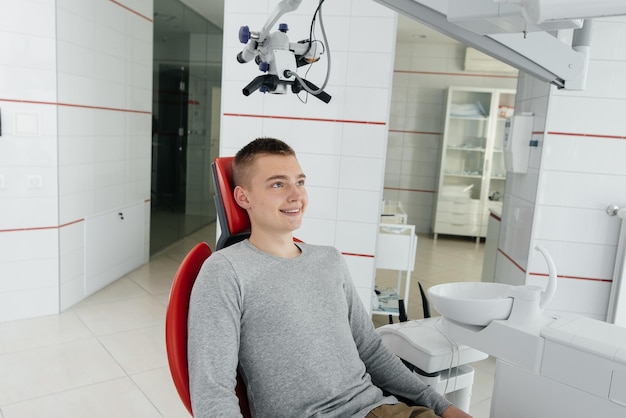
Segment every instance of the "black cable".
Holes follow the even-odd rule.
[[[319,13],[321,9],[321,7],[325,0],[320,0],[312,18],[311,23],[309,37],[309,45],[303,56],[307,54],[310,50],[312,45],[313,39],[314,29],[315,25],[316,17]]]

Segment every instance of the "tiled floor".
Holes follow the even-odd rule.
[[[149,263],[59,315],[19,321],[0,323],[0,418],[82,418],[189,417],[178,398],[170,378],[164,344],[164,316],[171,279],[178,265],[188,250],[200,240],[213,241],[214,233],[211,227],[194,234],[152,258]],[[427,236],[420,236],[408,314],[411,319],[420,318],[422,309],[415,279],[427,287],[442,282],[469,280],[480,280],[483,246],[470,240],[457,240],[440,237],[436,242]],[[488,418],[493,379],[494,361],[490,359],[476,363],[471,412],[475,418]],[[395,275],[390,272],[381,272],[379,286],[395,280]],[[375,324],[381,325],[387,322],[387,317],[374,316]]]

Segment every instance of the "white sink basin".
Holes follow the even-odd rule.
[[[435,309],[444,317],[464,324],[482,326],[486,326],[494,320],[503,320],[508,318],[512,310],[513,300],[510,296],[511,285],[496,283],[472,282],[461,282],[459,283],[447,283],[434,286],[429,289],[429,295]]]

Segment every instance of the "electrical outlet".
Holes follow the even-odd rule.
[[[27,177],[27,188],[30,189],[40,189],[42,186],[42,177],[39,175],[31,175]]]

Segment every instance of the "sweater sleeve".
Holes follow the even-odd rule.
[[[228,261],[218,253],[214,253],[204,264],[193,287],[190,301],[188,321],[188,357],[190,392],[193,412],[195,418],[204,418],[221,416],[241,417],[238,401],[235,392],[238,357],[241,303],[241,292],[236,278]]]
[[[350,308],[350,325],[361,359],[364,363],[373,383],[380,388],[394,395],[408,399],[418,405],[427,407],[434,410],[437,415],[441,414],[451,403],[416,376],[403,364],[401,360],[383,345],[381,337],[375,329],[370,317],[357,294],[352,281],[346,270],[347,278],[345,286],[347,300]]]

